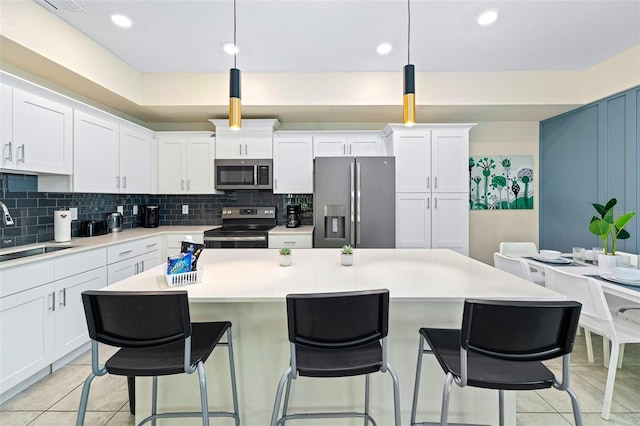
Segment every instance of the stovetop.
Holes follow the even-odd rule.
[[[204,236],[237,236],[264,235],[270,230],[277,226],[277,208],[274,205],[265,207],[222,207],[222,228],[205,231]]]

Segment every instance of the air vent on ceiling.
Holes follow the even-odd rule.
[[[80,4],[75,1],[71,0],[38,0],[43,6],[54,9],[55,11],[64,12],[85,12],[85,10]]]

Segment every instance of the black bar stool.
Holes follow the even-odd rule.
[[[152,376],[152,404],[151,415],[138,424],[141,425],[150,421],[154,424],[158,418],[201,417],[204,425],[209,426],[209,417],[233,417],[236,425],[240,425],[230,322],[190,323],[187,291],[145,292],[98,291],[84,291],[82,296],[92,349],[92,371],[84,382],[76,425],[83,426],[91,383],[96,376],[102,376],[108,373],[130,377]],[[201,400],[201,412],[171,412],[157,413],[157,377],[184,373],[191,374],[198,371]],[[233,404],[233,412],[209,412],[204,363],[217,345],[228,346]],[[102,365],[98,364],[98,342],[122,348]],[[219,341],[226,332],[226,342]]]
[[[276,426],[293,419],[356,417],[365,418],[365,426],[370,422],[375,426],[377,422],[369,415],[369,374],[377,372],[389,372],[393,380],[394,398],[395,425],[400,426],[399,385],[396,373],[387,361],[387,347],[389,296],[389,290],[363,291],[314,294],[291,294],[287,296],[287,306],[288,328],[291,356],[290,366],[283,373],[279,382],[270,425]],[[291,383],[298,375],[309,377],[341,377],[365,375],[365,406],[363,412],[335,412],[287,414]],[[281,417],[277,418],[285,385],[286,391]]]
[[[580,316],[581,304],[573,301],[552,301],[544,302],[465,300],[461,329],[443,329],[421,328],[410,425],[422,425],[416,418],[422,360],[423,354],[429,353],[433,354],[446,374],[443,395],[440,425],[447,425],[450,393],[453,382],[460,387],[468,386],[499,390],[500,426],[504,425],[504,390],[531,390],[553,388],[566,391],[570,395],[576,425],[582,426],[580,405],[577,396],[569,386],[570,372],[570,357]],[[563,357],[562,381],[558,381],[554,374],[541,361]],[[430,348],[424,350],[425,340]]]

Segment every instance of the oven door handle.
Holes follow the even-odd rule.
[[[264,236],[257,236],[235,237],[208,237],[204,236],[204,241],[266,241],[266,237]]]

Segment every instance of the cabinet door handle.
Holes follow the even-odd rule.
[[[248,155],[248,146],[249,145],[245,144],[245,155]]]
[[[350,144],[349,149],[349,155],[352,155],[352,147]]]
[[[50,294],[49,293],[51,303],[48,310],[55,311],[55,291]]]
[[[426,187],[429,188],[430,188],[430,179],[428,176],[426,179]]]
[[[139,272],[139,267],[140,265],[138,261],[135,265],[135,270],[134,274],[138,274]]]
[[[116,188],[120,188],[120,176],[116,176]]]
[[[123,184],[122,188],[125,189],[127,186],[127,179],[126,181],[127,177],[125,176],[122,177]]]
[[[427,198],[427,210],[430,209],[430,200],[431,199]]]
[[[154,244],[150,244],[146,246],[147,249],[157,246],[157,243],[152,243]]]
[[[343,155],[346,155],[346,145],[343,145]]]
[[[181,189],[184,190],[185,188],[185,182],[183,178],[181,181]]]
[[[437,209],[437,197],[435,197],[434,200],[434,209]]]
[[[434,188],[437,188],[438,186],[438,182],[437,175],[434,179]]]
[[[120,252],[119,255],[120,256],[128,254],[132,252],[134,250],[128,250],[126,251]]]
[[[66,305],[66,288],[64,288],[59,292],[60,294],[60,298],[59,305],[63,307],[67,306]]]
[[[141,263],[141,271],[139,272],[144,272],[145,269],[144,264],[144,260],[142,260]]]
[[[242,155],[242,144],[239,144],[239,154]]]
[[[13,161],[12,154],[12,143],[10,140],[6,145],[5,143],[5,147],[8,147],[8,156],[4,158],[8,161]]]
[[[187,190],[190,190],[190,179],[187,179]]]
[[[24,163],[25,161],[25,145],[23,144],[21,144],[18,149],[21,149],[22,153],[21,157],[18,158],[18,162],[20,162]]]
[[[287,244],[291,245],[295,245],[297,243],[294,241],[284,241],[284,244],[287,245]]]

